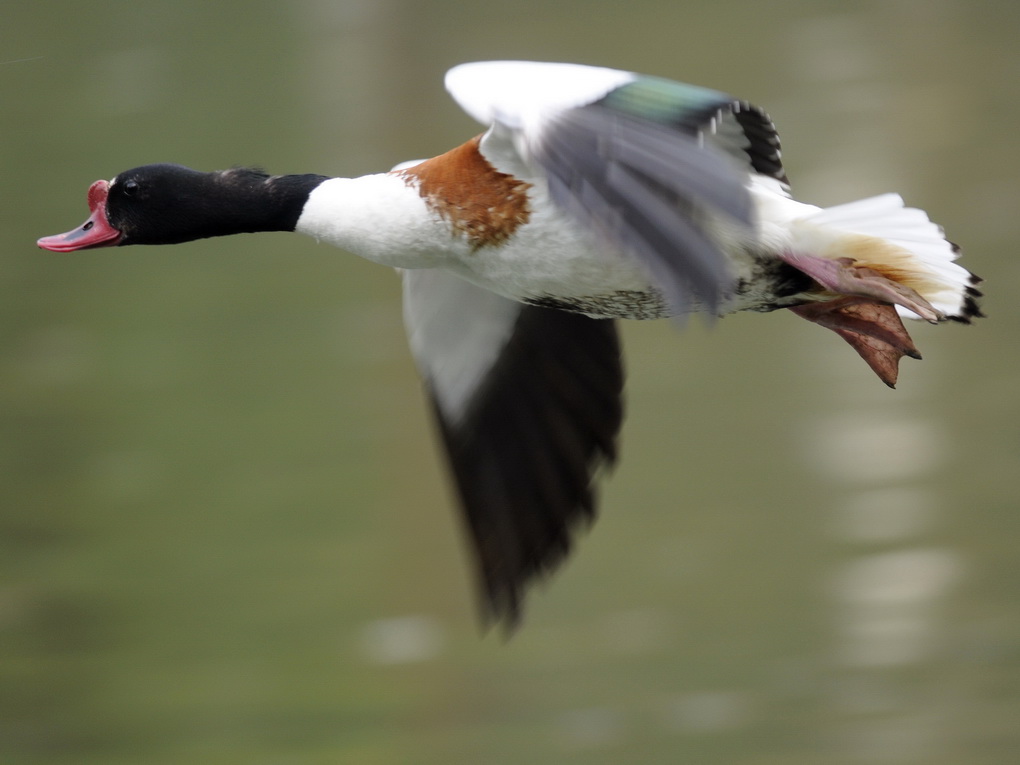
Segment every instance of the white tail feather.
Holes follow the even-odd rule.
[[[817,256],[831,258],[850,257],[859,265],[870,267],[915,290],[947,317],[966,317],[968,309],[968,290],[973,281],[972,275],[954,262],[960,252],[945,238],[942,228],[931,221],[923,210],[905,207],[900,195],[890,193],[824,209],[792,222],[793,245],[796,250]],[[897,307],[902,316],[920,318],[905,308]]]

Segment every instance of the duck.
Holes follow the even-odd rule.
[[[902,320],[969,323],[981,314],[977,277],[956,262],[961,251],[927,215],[892,192],[825,208],[794,200],[784,168],[777,129],[764,109],[716,90],[600,66],[526,61],[489,61],[460,64],[445,74],[447,92],[485,130],[437,157],[401,163],[389,171],[351,178],[311,174],[273,175],[251,167],[205,172],[170,163],[132,168],[88,188],[89,218],[75,230],[37,240],[39,248],[59,252],[128,245],[162,245],[243,233],[292,230],[400,272],[409,342],[449,465],[474,565],[483,620],[513,628],[519,623],[527,589],[561,564],[597,513],[597,478],[617,462],[625,383],[617,320],[723,316],[740,311],[769,312],[785,308],[840,335],[888,386],[895,386],[901,357],[921,358]]]

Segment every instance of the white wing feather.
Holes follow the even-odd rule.
[[[471,116],[485,126],[498,122],[514,128],[527,129],[558,112],[592,103],[616,88],[637,79],[635,74],[606,68],[574,64],[519,61],[488,61],[461,64],[448,71],[445,80],[447,90],[458,104]]]

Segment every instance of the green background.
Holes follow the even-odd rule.
[[[712,763],[767,765],[1014,763],[1020,746],[1020,438],[1016,240],[1020,207],[1018,4],[996,0],[556,1],[299,0],[295,2],[13,2],[0,23],[0,762],[54,765],[165,763],[319,764]],[[245,236],[175,246],[50,254],[33,242],[84,221],[88,184],[139,164],[168,160],[207,170],[254,163],[272,171],[357,175],[445,151],[479,130],[442,91],[442,72],[455,63],[490,57],[602,63],[717,88],[766,106],[778,124],[797,197],[824,206],[894,189],[931,213],[987,282],[986,319],[973,327],[912,325],[924,362],[904,360],[898,391],[887,390],[839,338],[785,312],[730,317],[716,324],[629,323],[624,332],[630,377],[622,462],[603,490],[602,516],[565,568],[532,594],[524,627],[509,641],[479,631],[461,534],[401,326],[398,280],[392,272],[293,234]]]

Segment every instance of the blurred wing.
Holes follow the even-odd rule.
[[[627,72],[575,65],[525,62],[485,62],[458,66],[447,75],[447,88],[471,116],[493,125],[482,144],[483,154],[513,172],[513,163],[506,160],[513,153],[545,173],[553,201],[587,227],[595,228],[639,260],[676,313],[683,313],[696,301],[711,311],[734,289],[726,259],[708,226],[733,226],[741,233],[752,226],[752,207],[746,187],[748,173],[760,173],[785,184],[778,139],[770,119],[760,109],[720,92]]]
[[[613,463],[622,415],[623,370],[614,322],[524,305],[481,289],[449,273],[433,270],[404,271],[405,315],[411,347],[430,394],[462,506],[466,528],[478,570],[485,617],[513,626],[519,618],[523,590],[530,582],[559,563],[569,551],[576,526],[595,517],[594,479],[600,467]]]

